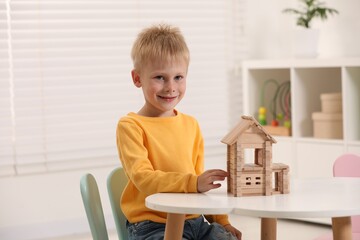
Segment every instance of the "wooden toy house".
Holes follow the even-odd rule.
[[[272,144],[277,142],[274,138],[266,132],[266,131],[252,116],[242,116],[240,122],[220,141],[227,144],[227,169],[229,173],[228,182],[228,191],[236,196],[269,195],[280,193],[282,194],[289,193],[289,168],[286,164],[272,162]],[[254,159],[254,163],[245,163],[245,150],[250,148],[250,154],[253,149]]]

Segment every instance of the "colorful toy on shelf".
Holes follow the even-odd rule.
[[[277,142],[252,116],[242,116],[241,121],[220,141],[227,144],[227,169],[229,173],[228,182],[228,191],[236,196],[268,195],[277,194],[284,194],[289,193],[290,189],[289,182],[289,166],[285,164],[272,162],[272,144]],[[245,150],[254,149],[254,163],[245,163]]]
[[[258,113],[258,120],[261,125],[265,125],[267,124],[266,117],[266,108],[264,107],[260,107]]]
[[[258,120],[261,125],[263,125],[266,130],[272,134],[276,135],[289,136],[291,135],[291,124],[290,117],[291,113],[290,90],[290,81],[287,81],[280,84],[274,79],[269,79],[264,82],[262,89],[261,96],[261,106],[258,111]],[[265,103],[265,94],[269,94],[270,91],[266,91],[270,84],[273,86],[273,90],[274,94],[270,97],[269,106],[269,110],[271,118],[270,125],[267,124],[267,119]],[[280,108],[280,112],[278,112],[278,108]]]
[[[277,93],[275,94],[278,100],[282,113],[278,113],[278,120],[279,118],[282,122],[283,120],[283,126],[290,129],[291,125],[290,117],[291,113],[291,107],[290,88],[290,81],[288,81],[281,84],[280,84],[277,90]],[[280,118],[279,116],[281,116],[281,120]]]

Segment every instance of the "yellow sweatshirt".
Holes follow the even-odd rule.
[[[145,198],[152,194],[162,192],[184,192],[186,193],[197,192],[197,177],[203,172],[204,164],[204,153],[203,138],[198,123],[193,117],[177,112],[177,115],[173,117],[146,117],[131,113],[120,119],[117,128],[117,144],[120,158],[124,169],[129,179],[129,181],[123,192],[121,200],[121,207],[128,221],[132,223],[148,220],[162,223],[166,223],[166,213],[159,212],[148,209],[145,205]],[[211,216],[212,220],[222,225],[229,224],[227,215]],[[186,215],[187,219],[198,217],[200,215]]]

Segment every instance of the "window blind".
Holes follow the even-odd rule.
[[[13,162],[14,156],[13,157],[12,138],[13,135],[12,130],[11,105],[12,105],[10,88],[12,75],[11,77],[10,70],[11,67],[10,62],[10,48],[8,38],[9,40],[9,33],[10,29],[8,18],[9,20],[8,12],[6,11],[7,7],[7,3],[4,1],[0,1],[0,160],[0,175],[4,172],[12,169]]]
[[[177,1],[173,0],[137,1],[91,0],[11,0],[4,1],[0,0],[0,95],[0,132],[0,174],[5,175],[44,172],[93,166],[115,165],[119,164],[116,147],[115,135],[116,125],[120,117],[131,111],[137,111],[143,104],[142,91],[133,86],[130,73],[132,66],[130,55],[132,44],[138,32],[144,27],[161,22],[169,23],[180,27],[188,44],[191,54],[186,96],[177,108],[180,111],[192,115],[198,119],[205,139],[205,152],[206,162],[225,161],[226,148],[219,142],[228,130],[229,109],[226,49],[227,34],[226,27],[226,11],[229,6],[222,0]]]

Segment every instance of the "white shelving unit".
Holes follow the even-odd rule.
[[[290,80],[291,104],[291,122],[292,128],[290,137],[284,137],[274,136],[278,143],[273,146],[273,161],[285,163],[290,166],[290,173],[292,178],[311,178],[332,176],[332,168],[334,160],[340,155],[347,152],[360,154],[360,59],[290,59],[286,60],[257,60],[243,61],[243,92],[244,114],[251,115],[257,118],[260,105],[261,93],[264,82],[269,79],[275,79],[280,83]],[[320,93],[342,92],[343,110],[343,139],[317,139],[313,137],[313,126],[312,113],[321,111]],[[271,95],[265,94],[265,102],[269,102]],[[267,113],[269,122],[271,117]]]

